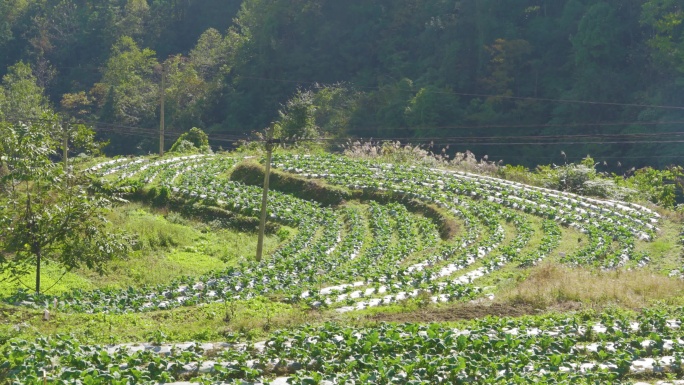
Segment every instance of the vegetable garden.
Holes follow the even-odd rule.
[[[200,277],[181,277],[167,285],[116,290],[74,291],[56,296],[31,294],[21,291],[5,300],[14,305],[72,313],[118,314],[163,311],[173,308],[267,296],[286,303],[340,314],[415,300],[430,303],[482,300],[496,296],[495,288],[481,283],[498,270],[527,268],[552,257],[572,266],[589,266],[599,269],[639,269],[649,264],[651,257],[637,246],[657,238],[662,220],[656,211],[637,204],[595,199],[470,173],[353,159],[335,155],[275,155],[271,166],[285,172],[359,193],[334,208],[273,190],[269,196],[268,217],[271,222],[298,228],[272,255],[259,262],[243,260],[235,266]],[[359,328],[332,323],[275,332],[266,342],[248,343],[236,341],[208,344],[91,346],[63,336],[40,339],[34,342],[12,341],[0,373],[14,383],[43,383],[43,372],[49,383],[117,384],[162,383],[189,380],[211,383],[252,383],[274,381],[302,384],[404,383],[408,384],[503,383],[619,383],[660,376],[681,376],[684,344],[680,323],[684,310],[648,310],[638,314],[607,312],[592,318],[580,314],[525,317],[518,319],[485,318],[454,327],[446,325],[388,324]],[[110,185],[163,192],[190,205],[214,207],[245,217],[259,216],[262,189],[229,179],[229,173],[243,159],[224,155],[195,155],[160,159],[118,159],[101,163],[86,170]],[[441,234],[438,222],[410,209],[412,200],[434,207],[459,226],[456,236]],[[563,253],[558,251],[563,237],[582,240],[582,246]]]

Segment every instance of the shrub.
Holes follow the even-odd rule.
[[[288,229],[284,228],[281,227],[277,232],[276,234],[280,242],[284,242],[286,240],[290,237],[290,232]]]
[[[159,188],[158,192],[152,201],[156,206],[164,206],[169,203],[170,196],[170,192],[168,188],[169,187],[163,186]]]
[[[208,136],[200,128],[193,127],[187,132],[182,134],[173,145],[170,150],[170,152],[184,153],[191,152],[207,153],[211,151],[208,140]]]
[[[638,189],[644,196],[644,198],[654,203],[667,207],[673,207],[676,202],[676,195],[678,184],[678,178],[682,178],[682,170],[679,166],[664,170],[658,170],[648,167],[635,171],[633,176],[626,179],[625,182],[628,186]]]

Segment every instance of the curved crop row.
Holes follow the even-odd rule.
[[[593,318],[583,315],[532,317],[513,319],[486,318],[472,321],[457,328],[442,325],[382,324],[367,328],[356,328],[330,323],[319,326],[306,326],[274,333],[267,341],[254,344],[237,343],[203,344],[190,343],[162,346],[83,346],[66,337],[40,338],[36,342],[14,341],[2,352],[8,360],[2,365],[10,384],[41,382],[43,370],[50,384],[155,384],[192,378],[195,382],[239,384],[243,381],[267,381],[277,375],[287,375],[291,384],[309,384],[324,380],[334,384],[361,383],[395,384],[540,383],[624,383],[645,374],[669,372],[680,376],[684,367],[684,344],[681,327],[682,309],[645,311],[636,316],[619,313],[605,313]]]
[[[276,155],[273,161],[274,166],[312,178],[323,178],[331,183],[355,189],[384,191],[405,198],[417,199],[438,205],[462,221],[464,231],[455,239],[444,241],[438,239],[435,225],[427,219],[410,214],[405,206],[397,203],[382,205],[371,201],[365,214],[357,208],[331,209],[275,191],[271,194],[267,214],[271,220],[299,228],[297,234],[262,262],[244,262],[238,267],[196,278],[182,278],[166,286],[121,290],[76,291],[56,298],[61,308],[74,311],[141,311],[277,293],[290,301],[305,301],[314,306],[332,306],[344,311],[391,303],[427,292],[433,301],[469,298],[480,292],[471,282],[511,262],[528,267],[550,254],[560,241],[560,224],[588,234],[589,245],[564,258],[568,262],[612,267],[648,261],[645,256],[634,253],[635,241],[655,236],[658,215],[649,209],[638,206],[581,197],[471,174],[354,160],[335,155],[313,156]],[[89,170],[119,183],[155,183],[167,188],[172,194],[203,205],[216,206],[245,216],[259,216],[262,189],[228,180],[226,172],[238,162],[232,157],[196,155],[172,158],[108,161]],[[543,219],[541,240],[535,249],[527,250],[533,231],[528,219],[529,214]],[[41,305],[53,303],[54,297],[29,295],[23,292],[11,298],[10,302]],[[506,234],[502,224],[509,221],[516,234]]]

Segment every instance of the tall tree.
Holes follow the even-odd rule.
[[[93,132],[80,125],[68,132],[51,109],[29,66],[19,62],[5,75],[0,92],[0,111],[4,111],[6,120],[0,115],[0,223],[0,271],[7,272],[10,278],[16,279],[33,270],[36,276],[35,287],[36,293],[41,291],[41,266],[50,261],[58,262],[67,270],[83,266],[102,272],[106,261],[126,250],[125,246],[115,234],[108,229],[103,214],[111,200],[103,195],[95,194],[97,190],[87,176],[70,172],[66,164],[55,164],[66,134],[70,134],[68,139],[69,146],[88,152],[100,150],[93,142]]]
[[[320,135],[319,129],[316,124],[315,114],[316,108],[314,104],[314,95],[313,91],[306,91],[298,90],[295,96],[289,100],[279,112],[279,119],[274,125],[274,133],[275,137],[290,139],[305,138],[305,139],[318,138]]]
[[[0,200],[0,269],[12,279],[18,280],[29,272],[35,272],[35,293],[41,292],[41,267],[48,262],[58,262],[66,271],[84,266],[103,274],[107,261],[118,256],[122,256],[127,249],[126,245],[113,229],[108,227],[104,214],[107,207],[112,203],[110,198],[97,193],[92,182],[84,174],[70,172],[61,165],[53,163],[60,141],[53,133],[62,131],[54,115],[45,114],[40,121],[14,124],[0,123],[0,158],[5,173],[0,180],[1,191]]]
[[[684,74],[684,13],[679,2],[674,0],[651,0],[645,2],[642,7],[641,23],[650,28],[648,44],[653,51],[654,60],[659,64],[678,72]]]
[[[32,71],[31,66],[23,62],[20,62],[9,68],[8,72],[3,78],[0,94],[4,95],[0,98],[0,119],[4,117],[10,119],[28,119],[40,117],[48,108],[47,98],[44,95],[44,89],[37,84],[37,80]]]
[[[156,115],[159,91],[156,79],[159,75],[155,71],[160,67],[155,57],[155,52],[149,49],[140,49],[132,38],[124,36],[112,47],[112,54],[105,67],[101,84],[95,86],[97,90],[102,90],[107,93],[99,95],[99,105],[104,105],[109,99],[112,103],[113,119],[119,123],[134,125],[154,125],[156,121]]]

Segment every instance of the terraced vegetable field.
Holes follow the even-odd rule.
[[[490,298],[498,293],[479,283],[499,269],[531,267],[552,256],[570,265],[591,266],[600,269],[643,268],[652,257],[636,250],[639,243],[656,239],[662,220],[656,211],[636,204],[594,199],[464,172],[354,160],[338,155],[299,156],[277,154],[271,165],[282,171],[347,189],[362,197],[332,208],[274,190],[270,195],[268,216],[272,222],[295,227],[299,230],[262,262],[251,261],[201,277],[182,277],[167,285],[120,290],[76,291],[58,296],[36,295],[20,292],[6,300],[15,305],[90,313],[138,313],[269,295],[282,301],[342,313],[399,303],[411,298],[433,303]],[[684,345],[680,322],[684,309],[665,312],[649,311],[639,315],[605,314],[598,321],[578,315],[508,319],[487,318],[456,328],[440,325],[381,325],[376,328],[357,328],[328,324],[278,332],[262,343],[184,344],[151,348],[130,345],[114,347],[84,346],[69,338],[59,337],[30,342],[14,341],[8,361],[0,367],[16,383],[40,383],[42,369],[52,383],[116,384],[161,383],[192,379],[208,383],[262,382],[275,379],[297,384],[336,383],[436,384],[473,383],[606,383],[627,382],[664,372],[681,376]],[[153,186],[189,203],[215,207],[248,217],[259,216],[262,189],[230,180],[229,173],[243,159],[224,155],[196,155],[161,159],[116,159],[86,170],[115,185]],[[408,201],[418,201],[436,208],[460,227],[456,236],[440,233],[440,223],[412,211]],[[558,252],[564,233],[584,246]]]

